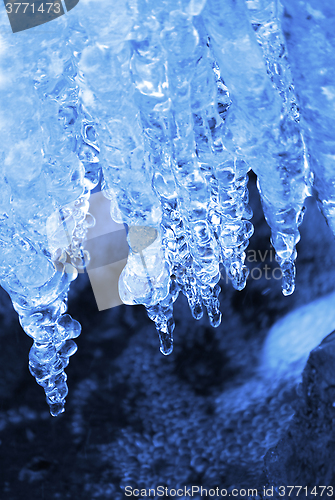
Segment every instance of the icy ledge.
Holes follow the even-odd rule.
[[[181,291],[186,296],[194,318],[198,320],[206,309],[212,327],[220,325],[219,294],[220,267],[225,269],[235,289],[241,290],[246,283],[245,251],[253,231],[247,186],[249,169],[256,173],[265,216],[272,232],[271,240],[282,270],[284,296],[294,292],[296,249],[306,196],[314,193],[330,226],[334,230],[334,125],[333,92],[335,42],[332,28],[335,15],[335,5],[326,1],[321,8],[313,2],[284,2],[288,11],[277,1],[159,0],[153,2],[120,0],[113,3],[89,0],[80,2],[70,13],[39,27],[12,34],[4,8],[0,14],[0,57],[2,101],[0,124],[2,137],[0,217],[1,233],[0,284],[9,292],[25,332],[35,340],[30,355],[30,370],[44,388],[53,416],[63,412],[67,389],[64,369],[76,348],[73,338],[80,334],[80,325],[65,312],[69,285],[88,256],[84,247],[85,235],[95,221],[89,213],[89,195],[101,178],[104,195],[109,199],[112,219],[128,226],[129,259],[119,281],[120,297],[126,304],[143,304],[158,330],[161,353],[170,354],[173,348],[173,304]],[[141,244],[140,232],[143,226],[153,237],[149,246]],[[281,23],[288,36],[289,56]],[[310,70],[310,60],[319,71]]]

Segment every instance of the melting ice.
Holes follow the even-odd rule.
[[[335,8],[332,2],[283,2],[289,13],[283,17],[283,7],[278,0],[221,1],[217,0],[117,0],[111,10],[109,2],[85,0],[65,15],[44,25],[13,34],[4,8],[1,12],[0,61],[2,100],[0,123],[2,137],[0,214],[1,236],[0,279],[3,287],[9,294],[25,331],[34,340],[29,359],[30,370],[45,391],[53,416],[62,413],[67,392],[65,368],[76,347],[74,340],[80,333],[80,324],[66,313],[67,294],[71,282],[89,257],[84,247],[87,230],[95,224],[89,212],[89,193],[102,181],[102,191],[110,203],[110,217],[128,227],[129,258],[119,280],[120,297],[126,304],[143,304],[158,330],[161,352],[168,355],[173,349],[173,304],[180,292],[186,296],[195,320],[201,317],[205,309],[212,327],[220,325],[219,296],[220,267],[224,267],[234,287],[240,291],[246,284],[245,251],[253,231],[247,188],[249,170],[255,171],[264,211],[283,276],[282,289],[286,296],[294,291],[296,249],[306,196],[312,188],[330,225],[334,230],[335,199],[333,194],[334,122],[333,95],[335,41],[332,30]],[[150,236],[146,244],[140,244],[142,227]],[[290,34],[288,55],[282,22]],[[319,71],[310,71],[309,54]]]

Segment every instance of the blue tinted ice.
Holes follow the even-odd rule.
[[[80,332],[80,324],[66,314],[67,293],[71,282],[89,257],[84,245],[87,230],[95,223],[89,212],[89,195],[102,178],[102,190],[110,202],[111,218],[127,225],[129,256],[119,282],[120,297],[126,304],[143,304],[158,330],[161,352],[168,355],[173,350],[173,304],[180,292],[186,296],[193,315],[198,320],[206,311],[212,327],[220,324],[219,300],[221,269],[225,269],[235,289],[242,290],[248,277],[245,251],[253,231],[252,212],[248,204],[248,171],[255,171],[264,211],[283,276],[282,289],[285,296],[294,292],[296,249],[306,196],[311,193],[312,171],[315,179],[313,188],[331,228],[335,231],[334,126],[335,122],[334,35],[335,6],[330,0],[321,3],[266,0],[158,0],[153,2],[125,0],[110,3],[87,0],[78,3],[69,13],[38,27],[12,34],[5,10],[0,11],[0,84],[2,92],[0,115],[1,138],[0,255],[1,285],[9,292],[23,328],[34,340],[30,354],[29,369],[44,389],[53,415],[62,413],[67,392],[65,368],[77,348],[73,340]]]

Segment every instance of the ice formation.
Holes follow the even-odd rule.
[[[260,372],[261,376],[265,379],[270,378],[273,383],[277,380],[287,377],[292,378],[296,376],[297,380],[303,371],[311,351],[316,348],[329,334],[335,330],[335,311],[333,306],[335,298],[335,292],[317,299],[292,311],[274,323],[271,327],[265,340],[261,357]]]
[[[0,121],[2,140],[1,163],[1,286],[8,292],[26,333],[34,339],[29,358],[30,371],[45,391],[52,415],[62,413],[67,392],[65,368],[77,347],[73,339],[80,334],[80,324],[65,313],[69,285],[89,257],[85,249],[85,234],[95,221],[89,213],[89,192],[102,181],[103,192],[110,201],[111,218],[127,226],[130,255],[119,281],[120,296],[125,304],[143,304],[157,328],[162,354],[169,354],[173,347],[173,304],[180,291],[186,296],[195,320],[201,317],[205,308],[212,326],[220,325],[219,296],[220,265],[224,267],[236,290],[244,288],[248,274],[244,254],[253,231],[247,186],[249,169],[256,173],[265,217],[272,231],[272,243],[282,270],[282,291],[287,296],[294,291],[296,248],[306,197],[314,192],[331,227],[335,231],[334,154],[334,29],[335,6],[328,0],[320,7],[315,0],[298,2],[287,0],[270,0],[119,0],[112,2],[83,0],[67,14],[46,24],[13,35],[4,8],[1,12],[0,57],[2,101]],[[151,243],[143,245],[143,230]]]

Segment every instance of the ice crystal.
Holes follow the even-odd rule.
[[[9,293],[25,332],[34,339],[29,358],[30,371],[44,389],[53,415],[62,413],[67,392],[65,368],[76,347],[73,339],[80,334],[80,324],[65,313],[69,284],[90,259],[84,245],[87,231],[95,222],[89,211],[90,192],[101,182],[103,193],[110,202],[111,218],[127,226],[129,257],[119,281],[120,297],[125,304],[144,304],[158,331],[162,354],[170,354],[173,348],[173,304],[181,291],[187,298],[193,317],[199,320],[205,309],[212,327],[220,325],[219,296],[220,268],[224,268],[237,291],[244,288],[248,275],[244,254],[253,231],[248,196],[248,171],[255,171],[264,212],[272,234],[271,240],[283,273],[282,290],[285,296],[294,292],[296,250],[306,197],[312,193],[312,177],[316,178],[313,190],[333,231],[335,208],[333,154],[334,38],[327,21],[335,17],[335,9],[329,0],[320,10],[315,1],[301,2],[313,27],[312,36],[307,22],[295,11],[297,3],[283,0],[286,12],[278,0],[117,0],[111,10],[109,3],[85,0],[67,14],[39,27],[12,34],[4,9],[0,15],[0,84],[3,96],[0,123],[2,136],[0,217],[1,233],[1,285]],[[310,73],[308,54],[319,69],[315,78]]]

